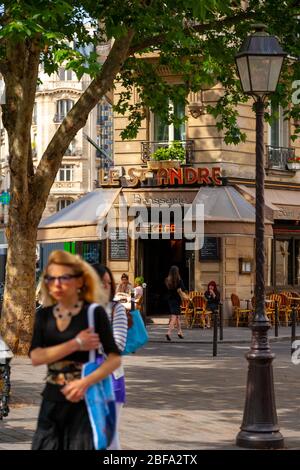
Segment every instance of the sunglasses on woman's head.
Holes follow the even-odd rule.
[[[50,284],[55,282],[57,279],[60,284],[64,284],[69,282],[70,280],[74,278],[78,278],[82,276],[82,273],[78,274],[68,274],[56,277],[54,276],[45,275],[44,278],[46,284]]]

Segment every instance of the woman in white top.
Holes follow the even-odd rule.
[[[100,264],[94,264],[93,267],[97,272],[103,284],[104,288],[108,291],[109,297],[109,301],[105,308],[109,319],[112,325],[113,335],[116,344],[121,353],[124,349],[126,344],[128,324],[125,307],[119,302],[114,301],[116,286],[113,276],[109,268]],[[116,369],[112,375],[114,389],[116,400],[117,421],[116,426],[116,432],[111,444],[108,448],[108,450],[121,450],[118,430],[121,410],[126,398],[125,385],[124,370],[122,365],[117,369]]]
[[[132,287],[133,289],[131,282],[130,284],[128,274],[124,273],[123,273],[121,277],[121,281],[119,285],[117,286],[116,291],[118,293],[122,293],[130,295],[131,293]]]
[[[135,278],[135,285],[134,292],[135,302],[139,304],[141,303],[143,296],[143,289],[142,285],[144,281],[144,278],[141,276]]]

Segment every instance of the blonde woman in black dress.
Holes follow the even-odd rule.
[[[87,310],[90,303],[94,302],[101,303],[106,302],[106,295],[93,268],[79,257],[63,251],[54,251],[50,255],[41,283],[41,300],[43,307],[37,312],[30,353],[33,366],[47,364],[48,370],[45,387],[42,394],[43,398],[38,419],[37,429],[34,435],[32,450],[94,450],[92,431],[84,398],[85,392],[89,386],[101,380],[110,374],[121,365],[120,353],[115,343],[110,324],[105,310],[100,306],[95,309],[95,327],[94,331],[88,328]],[[89,360],[89,351],[99,348],[101,342],[107,358],[99,368],[88,376],[81,379],[81,369],[83,364]]]

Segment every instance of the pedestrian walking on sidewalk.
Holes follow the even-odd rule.
[[[94,264],[93,267],[97,272],[103,284],[103,286],[107,291],[109,297],[108,302],[105,306],[107,314],[112,326],[113,334],[116,344],[121,352],[124,350],[126,344],[128,324],[126,312],[124,305],[122,303],[113,300],[116,292],[116,285],[112,274],[109,268],[100,264]],[[113,440],[107,450],[121,450],[119,435],[118,431],[119,427],[121,410],[125,402],[126,395],[125,390],[125,380],[123,367],[122,365],[113,372],[112,376],[116,402],[116,431]]]
[[[45,388],[42,393],[43,398],[39,414],[37,428],[33,438],[32,450],[94,450],[92,429],[84,398],[85,392],[89,386],[101,381],[121,365],[120,353],[114,340],[110,324],[105,310],[99,305],[95,310],[95,330],[88,328],[87,309],[92,302],[104,304],[106,297],[105,292],[94,269],[79,257],[64,251],[54,251],[50,255],[42,277],[41,288],[41,300],[43,307],[37,311],[30,353],[33,366],[48,364],[48,369]],[[89,350],[99,349],[100,339],[107,358],[96,371],[81,379],[82,365],[89,361]]]
[[[165,281],[166,286],[168,290],[167,297],[167,301],[169,309],[170,316],[170,320],[168,330],[166,335],[166,339],[171,342],[171,334],[174,328],[177,327],[177,333],[179,338],[183,340],[183,335],[182,331],[180,318],[181,312],[181,294],[186,290],[180,275],[178,266],[171,266],[168,276]]]

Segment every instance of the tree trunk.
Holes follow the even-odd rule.
[[[10,45],[8,56],[10,67],[5,75],[6,91],[6,104],[3,108],[3,123],[8,133],[10,157],[11,185],[11,197],[7,232],[8,250],[4,296],[0,326],[0,332],[15,354],[27,354],[32,334],[35,308],[35,276],[37,228],[46,204],[48,196],[66,149],[78,131],[84,126],[90,112],[106,92],[112,88],[115,79],[128,55],[128,50],[134,33],[130,30],[126,36],[116,40],[99,76],[94,79],[64,120],[54,135],[34,174],[32,161],[30,132],[38,69],[39,48],[33,43],[14,45]]]
[[[32,314],[35,310],[35,277],[36,255],[36,235],[37,231],[36,227],[21,224],[16,220],[10,222],[10,233],[8,233],[8,248],[4,297],[3,309],[5,313],[1,319],[1,334],[11,349],[17,354],[27,354],[28,352],[33,324],[33,316]]]

